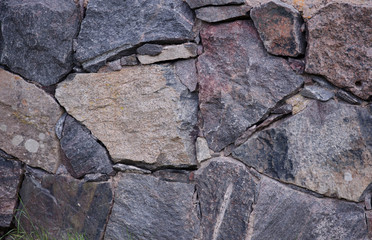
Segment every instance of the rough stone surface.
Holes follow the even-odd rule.
[[[22,167],[20,162],[8,160],[0,156],[0,200],[0,228],[6,228],[10,226],[18,199],[18,191],[22,176],[23,172]]]
[[[4,70],[0,69],[0,136],[0,148],[9,154],[14,156],[29,165],[41,168],[53,173],[57,168],[59,163],[59,142],[55,134],[55,125],[62,114],[61,109],[54,99],[36,86],[25,81],[21,78]]]
[[[310,100],[305,98],[299,94],[297,94],[293,96],[285,101],[287,104],[292,106],[292,113],[293,115],[298,113],[302,111],[306,108],[310,101]]]
[[[158,55],[162,52],[163,48],[163,46],[158,44],[144,44],[144,45],[140,47],[136,50],[138,54],[143,55],[147,55],[154,56]]]
[[[180,239],[193,239],[197,232],[199,224],[193,200],[194,188],[194,184],[164,181],[149,175],[134,174],[130,173],[123,174],[119,173],[118,186],[115,191],[115,201],[105,235],[105,239],[109,240],[124,239],[159,239],[170,240],[175,238]]]
[[[219,7],[211,6],[198,9],[195,10],[196,16],[198,18],[206,22],[212,23],[214,22],[218,22],[222,21],[229,20],[240,17],[248,17],[249,15],[249,11],[250,11],[252,7],[248,5],[239,5],[235,6],[231,5],[232,6],[217,6]]]
[[[292,117],[256,134],[241,146],[234,150],[233,155],[248,165],[267,175],[285,182],[292,183],[325,195],[335,197],[347,199],[353,201],[358,201],[363,192],[372,181],[372,111],[371,106],[363,107],[344,104],[333,101],[323,102],[312,101],[305,110]]]
[[[195,62],[195,59],[188,59],[186,60],[180,60],[175,63],[176,73],[177,75],[180,79],[183,84],[192,92],[196,90],[197,86],[197,74]]]
[[[301,90],[300,94],[305,97],[322,101],[327,101],[334,97],[335,94],[331,91],[327,90],[317,86],[305,86],[303,90]]]
[[[0,59],[0,63],[8,66],[12,71],[17,73],[30,80],[38,82],[43,85],[48,86],[56,83],[72,70],[72,40],[77,35],[79,27],[79,16],[78,9],[74,2],[70,0],[40,0],[18,1],[5,0],[2,7],[0,17],[3,47]]]
[[[169,166],[185,167],[196,164],[193,131],[197,121],[197,111],[198,105],[197,96],[189,92],[187,88],[182,84],[176,75],[174,65],[165,65],[137,66],[124,68],[119,72],[115,72],[104,74],[77,74],[72,81],[60,83],[56,91],[56,97],[69,113],[92,131],[93,135],[103,142],[115,162],[122,161],[132,161],[149,165],[146,167]]]
[[[200,91],[199,96],[200,108],[204,122],[203,129],[210,148],[214,151],[218,151],[234,141],[242,132],[265,116],[282,99],[300,87],[303,82],[303,78],[293,72],[286,60],[268,54],[262,44],[252,22],[247,20],[215,25],[208,25],[201,31],[201,35],[204,48],[204,52],[198,59],[197,67],[199,75],[199,85]]]
[[[201,224],[201,235],[198,239],[245,239],[248,235],[248,230],[249,217],[252,210],[252,205],[255,201],[258,188],[255,178],[248,172],[244,165],[229,158],[214,158],[203,164],[199,170],[195,172],[196,189],[200,203],[200,210],[202,215]]]
[[[128,173],[135,173],[146,174],[150,174],[151,172],[151,171],[144,169],[129,165],[127,165],[120,163],[118,163],[113,166],[113,167],[115,170]]]
[[[198,137],[196,141],[196,156],[199,163],[210,158],[211,158],[210,151],[208,145],[208,144],[205,138],[199,137]]]
[[[101,64],[105,62],[108,58],[119,56],[127,50],[131,49],[141,43],[156,41],[184,41],[192,39],[193,14],[185,2],[177,0],[170,0],[166,1],[158,0],[149,1],[141,0],[140,1],[134,0],[123,1],[115,0],[90,0],[87,9],[78,38],[78,41],[75,58],[86,68],[92,65]]]
[[[368,99],[372,94],[372,43],[371,39],[372,33],[372,22],[368,16],[372,15],[372,5],[359,6],[343,3],[335,3],[328,5],[322,9],[312,18],[308,22],[308,47],[306,57],[306,66],[305,71],[309,73],[324,75],[330,82],[339,87],[346,88],[356,95],[364,99]]]
[[[138,60],[136,55],[134,54],[131,55],[122,57],[120,60],[121,65],[124,66],[133,66],[138,64]]]
[[[252,18],[267,51],[272,54],[276,55],[297,57],[296,56],[304,53],[305,49],[305,40],[301,28],[303,21],[299,12],[293,7],[278,0],[274,0],[257,7],[253,8],[250,13],[251,18]]]
[[[301,239],[354,239],[367,240],[367,230],[365,221],[364,212],[362,205],[348,202],[324,198],[319,198],[289,188],[275,181],[265,177],[260,183],[260,191],[257,202],[251,215],[253,223],[251,240],[273,239],[273,235],[277,239],[286,239],[290,240]]]
[[[66,165],[71,175],[78,178],[82,177],[87,174],[97,173],[108,174],[108,175],[113,173],[112,165],[106,149],[97,142],[91,134],[89,130],[73,118],[71,116],[67,116],[65,121],[61,139],[60,141],[61,147],[67,159],[67,163]]]
[[[230,4],[233,5],[240,4],[244,4],[245,2],[245,0],[185,0],[189,5],[192,9],[201,7],[211,5],[226,5]]]
[[[361,102],[358,98],[347,92],[340,89],[336,92],[336,96],[340,99],[348,103],[353,104],[361,104]]]
[[[184,43],[186,44],[174,45],[164,46],[160,54],[156,55],[157,56],[145,55],[138,55],[137,57],[141,64],[150,64],[158,62],[173,60],[180,59],[185,59],[197,56],[197,45],[194,43]]]
[[[67,234],[83,233],[87,239],[97,240],[101,239],[112,201],[112,191],[109,183],[84,182],[68,177],[39,173],[38,176],[27,174],[21,188],[20,195],[23,202],[20,210],[26,210],[32,223],[36,226],[47,230],[51,237],[58,239],[65,239]],[[28,231],[33,230],[30,223],[23,215],[19,216],[21,226]]]

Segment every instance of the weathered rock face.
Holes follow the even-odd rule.
[[[54,132],[54,127],[62,113],[61,109],[54,99],[36,86],[25,81],[21,78],[0,68],[0,111],[1,115],[0,120],[0,148],[31,166],[42,168],[50,172],[54,172],[58,166],[59,162],[59,143]]]
[[[198,103],[196,94],[191,94],[178,78],[173,65],[152,65],[123,68],[120,72],[115,72],[104,74],[77,74],[72,81],[67,81],[60,84],[56,91],[56,97],[69,113],[91,130],[94,136],[103,142],[115,162],[127,160],[145,164],[149,167],[166,166],[188,166],[196,164],[194,143],[196,138],[192,136],[197,119],[197,111]]]
[[[324,198],[319,198],[293,190],[277,182],[265,177],[260,183],[260,191],[257,202],[251,215],[252,227],[252,235],[250,239],[255,240],[272,239],[274,235],[276,239],[286,239],[290,240],[301,239],[363,239],[367,240],[367,231],[363,206],[352,203]]]
[[[115,201],[105,235],[105,239],[109,240],[124,239],[175,239],[195,239],[199,225],[196,209],[193,202],[194,184],[164,181],[152,176],[137,174],[127,173],[125,174],[119,174],[118,182],[118,186],[115,192]]]
[[[69,116],[67,116],[64,123],[64,126],[60,143],[61,143],[61,147],[67,158],[68,162],[67,166],[70,172],[73,176],[78,178],[82,177],[87,174],[98,173],[109,174],[113,173],[112,165],[109,157],[105,148],[98,143],[93,137],[88,129],[82,125],[73,118]]]
[[[0,58],[0,63],[8,66],[12,71],[17,73],[30,80],[38,82],[43,85],[48,86],[56,83],[72,69],[72,40],[77,35],[80,23],[78,9],[75,3],[71,0],[42,0],[14,1],[4,0],[2,8],[2,13],[0,17],[2,37],[3,41],[3,49]]]
[[[197,86],[197,72],[195,63],[195,59],[190,59],[186,60],[182,60],[178,61],[175,63],[176,73],[177,75],[180,79],[183,84],[192,92],[196,90]]]
[[[258,184],[253,176],[247,170],[245,166],[229,158],[213,158],[199,169],[195,174],[196,188],[198,195],[202,215],[201,228],[201,234],[200,239],[245,239],[248,234],[248,227],[249,217],[252,210],[252,205],[255,201]]]
[[[23,171],[20,162],[8,160],[0,156],[0,194],[0,228],[4,227],[5,228],[10,226],[18,199],[17,192],[18,194],[18,189],[20,184]]]
[[[249,166],[253,167],[259,171],[279,180],[295,184],[328,196],[343,198],[353,201],[359,201],[359,198],[368,185],[372,182],[372,141],[371,137],[372,111],[371,106],[365,108],[358,106],[353,106],[331,101],[324,103],[313,101],[305,110],[275,126],[257,133],[241,146],[234,150],[233,155]]]
[[[224,21],[224,20],[228,20],[240,17],[245,17],[249,16],[249,11],[250,11],[252,7],[248,5],[231,5],[229,6],[211,6],[198,9],[195,10],[196,16],[198,18],[206,22],[211,22],[209,23]]]
[[[301,15],[295,8],[278,0],[274,0],[254,8],[251,10],[250,15],[253,20],[256,27],[266,49],[270,54],[285,56],[291,56],[295,57],[305,52],[305,40],[301,30],[303,22]]]
[[[245,3],[245,0],[186,0],[186,1],[192,9],[201,7],[211,5],[226,5],[230,4],[234,5],[237,4],[241,4]]]
[[[372,5],[356,6],[349,4],[334,3],[328,5],[319,11],[313,18],[308,21],[308,48],[306,58],[305,72],[323,75],[331,82],[337,86],[348,89],[356,95],[364,99],[368,99],[372,94],[372,83],[371,79],[372,59],[372,45],[371,41],[372,29],[372,21],[367,17],[372,15]]]
[[[26,211],[34,225],[47,230],[51,237],[59,239],[65,239],[67,234],[75,233],[81,233],[88,239],[94,239],[98,240],[102,237],[105,224],[106,223],[112,202],[112,191],[109,183],[84,182],[68,177],[40,173],[35,176],[27,174],[21,188],[20,194],[23,204],[20,209]],[[31,223],[26,219],[24,215],[18,216],[21,226],[27,231],[37,230],[32,228]]]
[[[323,88],[316,86],[305,86],[304,89],[301,90],[300,94],[305,97],[322,101],[327,101],[334,97],[334,93],[333,92]]]
[[[251,21],[242,21],[214,25],[209,25],[202,30],[201,35],[205,53],[199,56],[197,65],[200,90],[199,94],[200,108],[204,122],[203,129],[210,148],[215,151],[219,151],[232,142],[250,126],[258,121],[263,117],[282,99],[300,87],[303,82],[303,78],[295,74],[284,59],[269,55],[264,48]]]
[[[162,1],[160,0],[146,1],[128,0],[130,1],[108,0],[90,0],[82,26],[78,38],[78,42],[75,56],[78,61],[83,63],[83,67],[87,68],[92,65],[103,63],[109,58],[119,56],[124,52],[141,43],[156,41],[184,41],[192,39],[193,14],[185,2],[177,0]]]

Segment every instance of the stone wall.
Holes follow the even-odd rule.
[[[84,0],[0,0],[0,236],[18,225],[28,231],[44,229],[55,239],[65,239],[68,234],[82,233],[88,239],[214,239],[336,239],[355,240],[372,238],[372,97],[372,3],[368,0],[282,0],[265,1],[247,0]]]

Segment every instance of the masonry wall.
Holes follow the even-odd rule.
[[[7,232],[17,228],[29,233],[44,231],[50,238],[65,239],[72,234],[82,234],[87,239],[304,239],[370,239],[372,235],[371,185],[372,179],[372,5],[370,1],[275,0],[271,1],[235,0],[125,0],[19,0],[0,0],[0,234],[6,239],[12,239]]]

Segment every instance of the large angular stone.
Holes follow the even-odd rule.
[[[192,94],[180,81],[176,74],[174,65],[150,65],[123,68],[120,72],[97,74],[77,74],[72,81],[66,81],[60,84],[56,91],[56,97],[69,113],[92,131],[93,135],[103,142],[115,162],[124,161],[136,162],[140,164],[145,164],[149,167],[168,166],[184,167],[196,164],[194,143],[195,139],[193,132],[196,124],[198,103],[196,94]]]
[[[10,73],[4,70],[0,69],[0,111],[1,115],[0,120],[0,147],[7,153],[16,157],[27,164],[36,167],[42,168],[50,172],[54,172],[57,168],[59,164],[59,142],[54,131],[55,125],[62,114],[61,108],[53,98],[42,90],[32,84],[28,83],[18,76]]]
[[[297,56],[304,53],[305,49],[305,39],[301,29],[303,22],[301,15],[295,8],[278,0],[274,0],[254,8],[251,10],[250,15],[253,20],[265,47],[268,52],[275,55],[288,56],[296,57]]]
[[[284,59],[270,55],[265,50],[252,22],[247,20],[216,25],[209,25],[200,31],[204,48],[204,52],[198,59],[197,67],[199,75],[199,82],[200,92],[199,96],[201,113],[204,121],[203,128],[209,147],[214,151],[219,151],[226,146],[231,143],[249,127],[267,115],[271,109],[282,99],[300,87],[303,82],[303,77],[295,74]]]
[[[279,180],[297,185],[317,192],[324,195],[358,201],[363,192],[372,181],[372,111],[371,104],[367,107],[356,106],[340,103],[334,101],[322,102],[312,101],[305,110],[267,129],[255,134],[242,145],[233,151],[233,156],[261,172]]]
[[[201,7],[205,6],[214,5],[227,5],[231,4],[233,5],[240,4],[244,4],[245,2],[245,0],[185,0],[189,5],[192,9]]]
[[[24,179],[20,193],[22,201],[20,210],[26,212],[17,216],[22,227],[28,232],[35,231],[41,232],[37,228],[42,229],[48,232],[50,238],[61,239],[67,239],[67,234],[84,234],[85,239],[97,240],[102,239],[104,229],[111,207],[113,197],[110,183],[104,182],[84,182],[68,177],[39,173],[35,175],[28,173]]]
[[[48,86],[56,83],[72,70],[72,55],[73,51],[72,46],[72,42],[78,33],[80,22],[78,9],[73,0],[39,0],[19,1],[5,0],[1,9],[2,13],[0,17],[2,37],[3,39],[3,49],[0,58],[0,63],[8,66],[12,71],[17,73],[30,80],[38,82],[43,85]]]
[[[260,181],[260,190],[257,202],[251,215],[252,227],[252,233],[251,240],[278,239],[294,240],[299,239],[354,239],[367,240],[367,228],[365,220],[363,205],[359,204],[325,198],[320,198],[288,188],[284,185],[265,177]]]
[[[22,176],[23,172],[22,167],[20,162],[8,160],[0,156],[0,200],[0,228],[6,228],[10,226],[18,199],[18,191]]]
[[[166,240],[177,239],[195,239],[198,230],[199,222],[193,197],[195,188],[194,184],[164,181],[152,176],[139,174],[127,173],[123,174],[119,173],[118,185],[115,191],[115,201],[105,235],[105,240],[128,239],[162,239]]]
[[[372,43],[371,39],[372,33],[372,22],[370,18],[365,16],[372,16],[372,5],[359,6],[343,3],[330,4],[323,8],[312,18],[308,22],[308,47],[306,57],[306,63],[305,72],[323,75],[332,83],[339,87],[347,89],[356,95],[364,99],[368,99],[372,94]]]
[[[249,172],[244,165],[229,158],[214,158],[204,164],[200,169],[195,172],[196,189],[198,194],[202,216],[201,223],[201,234],[199,239],[245,239],[248,234],[248,226],[250,213],[252,212],[252,206],[256,200],[256,194],[258,191],[258,181]]]
[[[157,41],[166,41],[175,42],[191,40],[192,38],[193,14],[185,2],[177,0],[170,0],[166,1],[158,0],[147,1],[143,0],[129,0],[125,1],[119,0],[90,0],[78,39],[75,58],[86,68],[90,66],[104,63],[106,59],[118,57],[141,43]]]
[[[105,148],[98,143],[93,137],[88,129],[82,125],[73,118],[68,115],[65,120],[62,135],[60,142],[62,149],[67,158],[68,162],[67,167],[69,171],[73,176],[78,178],[82,177],[87,174],[99,173],[106,174],[112,174],[113,172],[112,164]]]
[[[195,9],[196,17],[206,22],[211,22],[209,23],[217,22],[234,19],[235,18],[241,17],[245,17],[249,16],[249,11],[250,11],[252,7],[248,5],[232,5],[228,6],[214,6],[204,7],[199,9]]]

